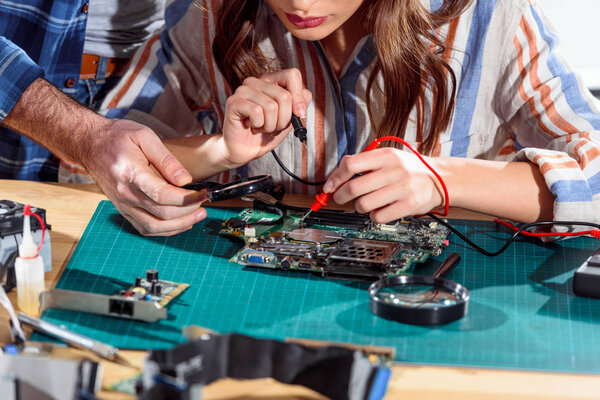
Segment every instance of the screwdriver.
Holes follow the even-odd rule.
[[[85,349],[92,352],[105,359],[132,367],[134,367],[119,355],[119,349],[110,345],[66,329],[66,328],[51,323],[19,312],[18,318],[21,323],[31,326],[35,330],[43,333],[49,336],[59,339],[72,346],[78,348]]]

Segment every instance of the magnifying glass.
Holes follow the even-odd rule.
[[[208,193],[208,199],[213,202],[242,197],[268,188],[274,185],[274,181],[270,175],[261,175],[259,176],[244,178],[230,182],[226,184],[221,184],[213,182],[199,182],[193,183],[183,186],[184,189],[193,190],[197,191],[206,189]]]
[[[369,288],[370,301],[369,302],[370,310],[377,315],[387,319],[414,325],[441,325],[457,320],[466,315],[469,297],[469,291],[463,286],[455,282],[440,277],[450,271],[460,260],[460,256],[456,253],[451,253],[435,272],[432,276],[396,276],[380,280],[372,284]]]

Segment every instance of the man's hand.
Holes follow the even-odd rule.
[[[80,159],[80,164],[86,169],[124,217],[128,219],[141,234],[149,236],[169,236],[188,230],[197,222],[206,217],[206,211],[199,206],[208,198],[206,192],[196,192],[178,188],[192,181],[191,176],[171,153],[165,147],[155,133],[148,128],[130,120],[110,121],[100,133],[88,143],[88,147]]]
[[[206,211],[199,206],[206,200],[206,193],[185,190],[178,187],[190,182],[192,177],[166,148],[154,132],[146,127],[131,121],[111,121],[85,108],[41,78],[32,83],[2,123],[36,141],[61,158],[84,167],[122,214],[142,235],[173,235],[189,229],[206,216]]]

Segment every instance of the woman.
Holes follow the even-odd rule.
[[[235,169],[241,175],[271,174],[292,192],[317,193],[321,188],[302,184],[286,175],[268,152],[275,149],[286,166],[307,181],[328,181],[322,188],[342,204],[354,200],[357,211],[370,214],[373,220],[381,223],[430,210],[445,203],[437,178],[412,153],[389,147],[359,154],[374,138],[389,135],[401,137],[421,151],[448,186],[450,205],[524,222],[546,219],[598,222],[600,182],[596,175],[600,168],[600,116],[594,100],[555,54],[556,39],[533,0],[346,0],[250,0],[206,1],[174,0],[167,9],[165,30],[139,51],[127,76],[104,103],[110,117],[123,117],[145,123],[159,133],[197,180]],[[309,132],[307,146],[289,134],[292,111],[304,118]],[[225,172],[220,179],[230,180],[231,172]]]

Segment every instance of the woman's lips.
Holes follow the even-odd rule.
[[[327,20],[327,17],[309,17],[303,18],[293,14],[286,13],[288,20],[293,24],[301,28],[311,28],[319,26]]]

